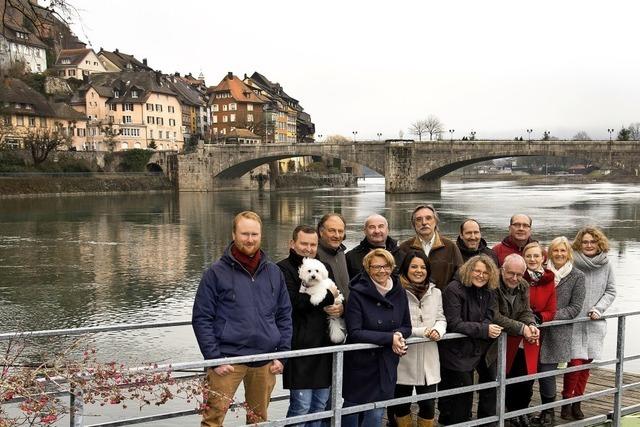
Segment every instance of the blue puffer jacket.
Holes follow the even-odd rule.
[[[204,273],[196,295],[193,308],[192,325],[201,351],[205,359],[247,355],[290,350],[292,334],[291,306],[286,284],[281,271],[276,264],[269,260],[264,252],[261,252],[261,260],[253,276],[232,256],[229,245],[221,258],[217,261]]]

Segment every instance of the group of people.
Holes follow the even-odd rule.
[[[376,213],[365,219],[362,242],[348,252],[344,244],[346,224],[340,213],[325,214],[315,227],[300,225],[293,230],[288,257],[275,264],[260,249],[262,225],[259,215],[246,210],[234,217],[231,242],[222,256],[203,275],[193,306],[193,328],[204,358],[211,359],[330,346],[327,317],[344,317],[348,343],[372,343],[378,348],[344,352],[343,407],[409,396],[472,385],[476,374],[480,382],[494,381],[497,376],[498,336],[507,333],[506,377],[513,377],[554,370],[563,362],[575,367],[600,358],[606,326],[601,317],[615,299],[615,282],[608,256],[609,244],[602,230],[591,226],[582,228],[571,243],[566,237],[555,237],[546,248],[532,237],[532,219],[522,214],[511,216],[508,235],[491,249],[483,238],[480,223],[472,218],[462,222],[455,242],[440,234],[438,213],[432,205],[419,205],[410,216],[416,235],[400,244],[389,236],[388,221]],[[248,424],[265,420],[276,374],[283,373],[283,386],[291,392],[287,418],[330,409],[332,358],[331,353],[278,360],[218,366],[207,370],[208,402],[201,426],[221,426],[239,383],[244,382]],[[306,257],[323,261],[334,284],[319,304],[312,304],[297,271]],[[439,425],[455,424],[472,419],[473,392],[438,398]],[[528,407],[533,394],[533,380],[507,385],[506,404],[508,412]],[[584,394],[590,370],[586,369],[564,374],[562,398],[570,398]],[[378,408],[343,416],[344,426],[381,426],[384,409]],[[387,407],[388,424],[400,427],[413,426],[410,403]],[[554,425],[555,409],[545,409],[535,418],[524,415],[510,419],[511,426]],[[477,414],[479,418],[496,415],[496,388],[487,388],[479,393]],[[435,426],[435,399],[425,399],[418,402],[417,427]],[[556,400],[556,377],[539,378],[542,403]],[[578,420],[584,418],[579,402],[561,406],[561,418]],[[588,317],[593,321],[539,328],[547,321]],[[463,333],[466,337],[439,341],[448,332]],[[429,339],[407,346],[408,337]],[[320,426],[327,422],[313,420],[299,425]]]

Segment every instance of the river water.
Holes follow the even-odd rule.
[[[203,270],[220,255],[231,237],[230,231],[233,215],[241,210],[255,210],[263,219],[263,248],[275,261],[286,257],[291,232],[297,224],[315,224],[325,212],[340,212],[348,221],[346,247],[353,248],[362,237],[361,228],[365,217],[377,211],[388,218],[392,237],[403,240],[413,234],[409,221],[410,213],[417,204],[433,203],[440,212],[442,234],[456,237],[460,222],[467,217],[475,217],[483,225],[483,235],[491,245],[506,235],[510,215],[521,211],[533,217],[533,236],[544,243],[561,234],[572,239],[580,225],[595,224],[603,228],[611,241],[610,257],[615,267],[618,295],[612,310],[620,311],[633,310],[640,306],[640,292],[636,289],[640,275],[640,186],[608,183],[542,185],[513,181],[443,182],[441,195],[385,195],[383,179],[368,178],[355,189],[320,189],[266,193],[250,192],[159,194],[15,199],[0,199],[0,332],[190,319],[192,302]],[[101,357],[135,363],[201,360],[190,326],[123,333],[98,334],[90,341]],[[615,320],[610,320],[605,354],[607,358],[615,356]],[[639,341],[628,340],[627,354],[640,353]],[[634,317],[628,321],[627,328],[638,329],[640,321]],[[68,341],[57,339],[48,346],[64,348]],[[634,371],[640,371],[640,364],[628,364]]]

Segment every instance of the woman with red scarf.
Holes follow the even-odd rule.
[[[522,249],[527,268],[523,277],[529,285],[529,303],[538,324],[553,320],[556,312],[556,298],[554,278],[554,273],[543,266],[544,258],[543,250],[539,242],[531,242]],[[537,368],[540,349],[539,342],[531,343],[519,336],[509,335],[507,343],[507,378],[537,373]],[[528,407],[532,397],[534,380],[507,385],[506,406],[509,411],[523,409]],[[526,417],[520,417],[520,425],[528,425]],[[543,328],[540,334],[544,334]]]

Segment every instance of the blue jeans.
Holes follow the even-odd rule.
[[[290,402],[286,417],[291,417],[324,411],[329,400],[330,392],[330,388],[321,388],[317,389],[290,389]],[[296,424],[292,426],[305,427],[320,427],[323,420],[316,420],[300,424]]]
[[[384,408],[380,408],[343,416],[342,419],[342,427],[381,427],[382,423],[382,419],[384,412]],[[344,407],[355,406],[355,404],[349,404],[346,400],[344,403]]]

